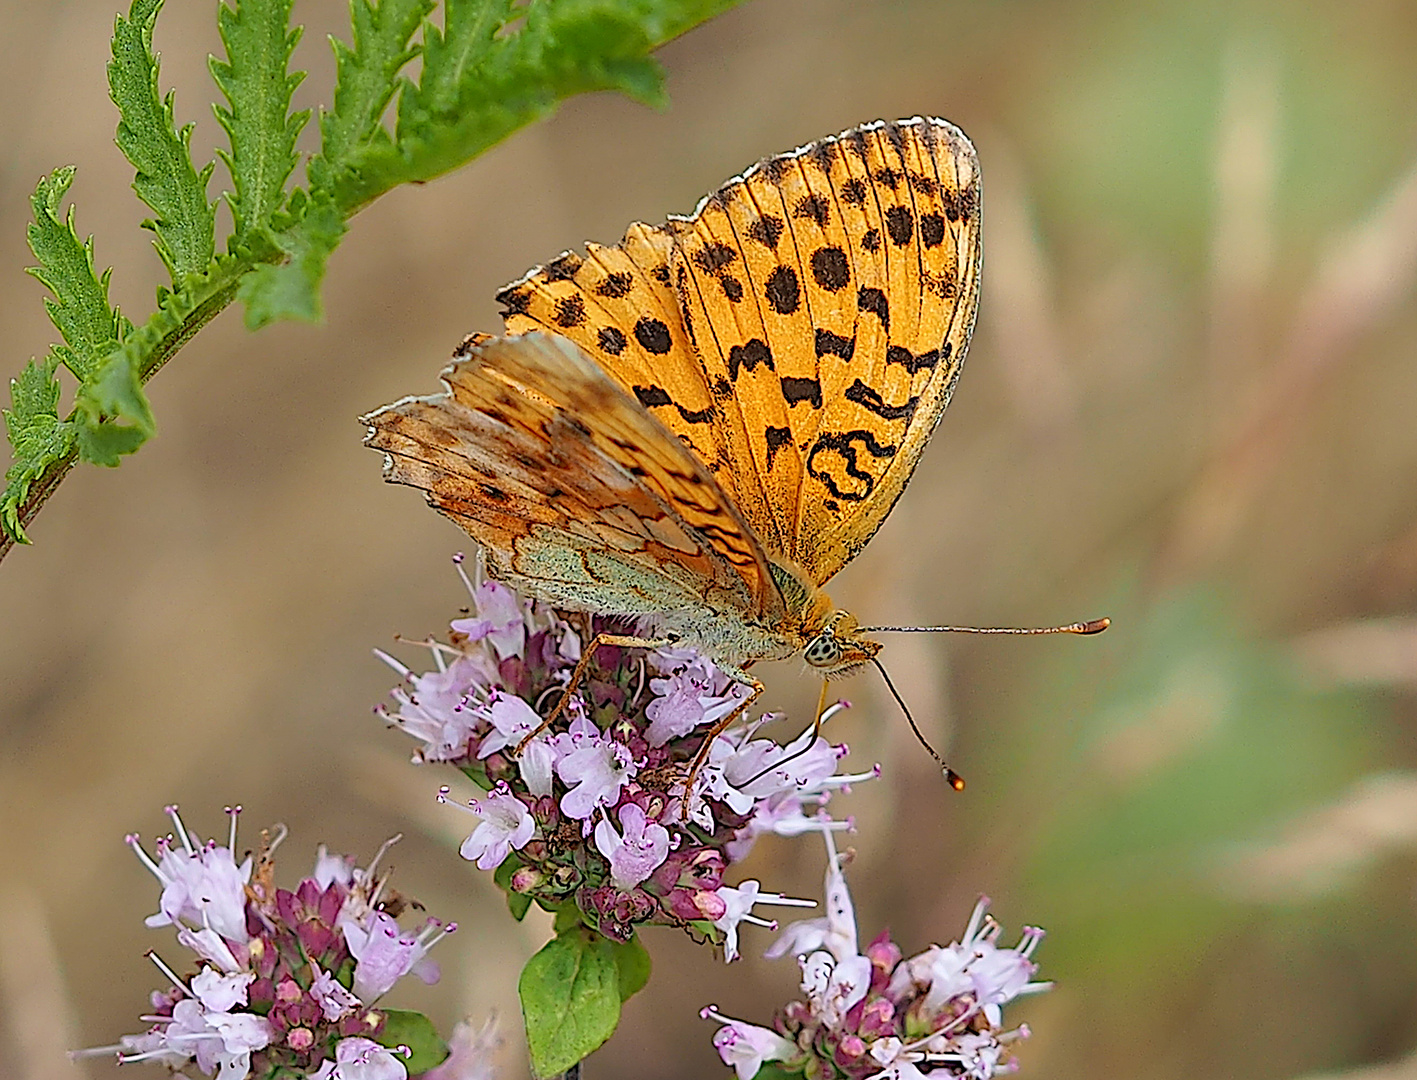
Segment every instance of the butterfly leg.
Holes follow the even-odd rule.
[[[513,757],[518,757],[530,741],[549,729],[561,716],[582,682],[598,648],[605,645],[627,648],[657,649],[672,643],[667,638],[647,638],[636,636],[598,633],[584,650],[559,700],[551,712],[536,729],[524,737],[513,750]]]
[[[691,762],[684,789],[686,793],[691,792],[698,774],[706,763],[714,740],[749,710],[752,705],[766,690],[763,683],[745,672],[720,664],[720,670],[751,690],[749,696],[727,715],[716,721],[706,736],[702,745]]]

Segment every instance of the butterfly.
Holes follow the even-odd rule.
[[[763,685],[744,670],[757,662],[799,656],[829,679],[873,661],[882,646],[821,588],[865,546],[900,497],[955,388],[975,321],[981,284],[980,175],[976,150],[958,127],[938,118],[867,123],[760,162],[704,198],[693,213],[656,226],[634,223],[615,247],[587,243],[584,256],[567,251],[498,292],[507,334],[469,336],[443,372],[444,394],[406,399],[369,414],[367,444],[386,453],[385,478],[415,487],[483,546],[493,574],[526,593],[568,609],[638,618],[643,636],[600,636],[597,643],[695,645],[758,695]]]

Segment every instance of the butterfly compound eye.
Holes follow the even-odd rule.
[[[804,657],[809,664],[818,667],[830,667],[839,662],[842,656],[841,646],[833,635],[825,633],[817,636],[810,641],[804,651]]]

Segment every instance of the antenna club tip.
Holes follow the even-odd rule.
[[[1078,624],[1077,633],[1084,635],[1091,635],[1101,633],[1109,628],[1111,621],[1109,617],[1103,617]]]
[[[945,780],[951,788],[957,792],[963,791],[966,785],[964,779],[952,769],[947,766],[942,769]]]

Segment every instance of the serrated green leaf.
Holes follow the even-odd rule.
[[[637,936],[626,943],[611,943],[611,949],[616,963],[619,995],[622,1003],[645,987],[652,971],[652,959]]]
[[[75,401],[75,419],[77,424],[78,449],[83,459],[92,463],[113,467],[119,464],[122,456],[132,453],[155,432],[155,422],[137,371],[124,351],[118,350],[102,363],[93,379],[81,386]]]
[[[310,114],[308,110],[290,113],[291,96],[306,75],[302,71],[289,71],[290,59],[303,31],[289,26],[293,0],[236,0],[235,8],[218,3],[218,24],[227,60],[209,59],[212,76],[231,107],[213,106],[217,119],[229,137],[230,151],[217,150],[232,175],[234,194],[228,195],[235,226],[229,246],[233,251],[245,245],[254,231],[268,226],[285,200],[285,184],[298,160],[295,143]]]
[[[152,31],[163,0],[133,0],[128,18],[117,17],[112,42],[112,59],[108,66],[110,94],[121,115],[115,141],[137,172],[132,188],[156,216],[143,224],[156,234],[155,247],[175,281],[188,274],[206,271],[214,255],[215,233],[214,204],[207,202],[206,187],[215,163],[209,163],[198,173],[192,162],[189,145],[193,124],[176,128],[172,94],[160,95],[158,60],[152,50]]]
[[[443,28],[426,21],[423,30],[423,67],[418,86],[405,88],[399,101],[399,130],[404,131],[425,125],[436,118],[455,114],[466,86],[474,78],[495,46],[495,35],[515,15],[511,0],[444,0]]]
[[[311,198],[300,221],[288,231],[275,237],[274,242],[290,256],[284,264],[259,266],[242,280],[237,295],[246,306],[245,319],[247,327],[253,330],[286,318],[315,323],[322,317],[319,289],[329,257],[347,230],[342,216],[325,192],[316,192]]]
[[[75,169],[68,165],[41,179],[31,198],[35,221],[27,229],[28,244],[39,265],[27,270],[53,293],[54,299],[45,301],[47,312],[68,345],[54,353],[78,379],[86,379],[126,333],[130,325],[108,302],[109,269],[100,278],[94,271],[92,237],[81,242],[74,227],[72,205],[66,218],[59,217],[59,206],[74,177]]]
[[[617,968],[610,941],[580,928],[555,937],[529,960],[520,977],[518,986],[533,1069],[537,1076],[549,1077],[565,1071],[603,1044],[615,1030],[621,1013]]]
[[[461,165],[528,123],[550,114],[563,98],[588,91],[615,90],[655,106],[663,103],[662,72],[649,53],[668,39],[734,4],[735,0],[696,0],[676,3],[612,0],[535,0],[527,7],[508,7],[499,0],[494,6],[499,22],[491,36],[473,8],[459,9],[456,21],[447,21],[441,34],[424,32],[430,43],[419,86],[406,88],[400,98],[396,144],[370,143],[356,153],[335,188],[338,205],[353,210],[398,183],[431,179]],[[525,17],[519,26],[506,25],[508,14]]]
[[[376,5],[370,0],[350,0],[353,48],[332,37],[336,60],[336,83],[333,109],[320,115],[322,165],[335,171],[342,167],[358,147],[372,140],[390,141],[379,120],[399,84],[398,72],[419,53],[411,39],[434,5],[434,0],[382,0]],[[329,178],[316,176],[319,170],[312,168],[312,181],[323,186]]]
[[[373,1039],[384,1047],[400,1052],[400,1058],[409,1075],[417,1075],[435,1067],[448,1058],[449,1050],[430,1019],[414,1011],[381,1009],[385,1017],[384,1026]],[[411,1051],[407,1057],[402,1057],[402,1047]]]
[[[60,387],[54,376],[59,360],[52,354],[43,363],[32,360],[10,384],[11,408],[3,411],[7,435],[13,450],[13,461],[5,475],[6,486],[0,496],[0,524],[5,534],[20,543],[29,543],[19,512],[31,485],[53,461],[63,458],[71,451],[74,439],[74,426],[58,418],[57,409]]]

